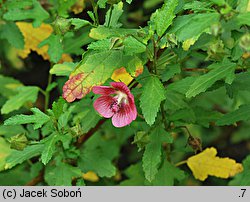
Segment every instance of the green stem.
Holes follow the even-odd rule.
[[[98,6],[95,2],[94,0],[90,0],[90,1],[92,5],[93,11],[95,16],[96,22],[95,21],[96,25],[97,25],[101,24],[99,22],[98,10]]]
[[[174,165],[177,167],[179,166],[187,163],[187,160],[186,160],[179,162]]]
[[[51,92],[47,90],[49,85],[51,84],[52,80],[52,75],[49,73],[48,81],[47,86],[45,93],[45,100],[44,111],[46,112],[49,106],[50,93]]]

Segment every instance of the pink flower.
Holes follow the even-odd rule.
[[[100,95],[102,96],[95,100],[94,105],[95,110],[101,115],[106,118],[111,118],[112,116],[112,122],[115,127],[123,127],[130,124],[132,121],[136,119],[137,113],[136,107],[134,101],[134,97],[131,93],[128,87],[122,82],[112,82],[110,83],[112,87],[106,86],[97,86],[93,87],[93,92],[96,94],[102,94]]]

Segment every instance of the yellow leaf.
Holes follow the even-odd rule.
[[[99,177],[97,176],[95,172],[91,171],[88,172],[84,174],[83,173],[83,177],[82,175],[83,179],[93,182],[95,182],[99,181]]]
[[[244,171],[243,170],[242,164],[238,163],[237,164],[235,160],[228,158],[229,157],[225,158],[216,157],[217,151],[216,149],[212,147],[213,148],[208,148],[202,152],[189,158],[188,157],[187,164],[188,166],[192,171],[195,178],[200,180],[203,181],[209,176],[207,175],[223,178],[228,178],[233,176],[240,172]]]
[[[143,67],[142,65],[139,65],[136,67],[136,71],[132,73],[132,75],[128,73],[124,67],[122,67],[114,71],[111,77],[111,79],[117,82],[121,81],[122,82],[126,84],[127,86],[133,79],[133,77],[136,77],[140,75],[143,71]]]
[[[31,51],[34,51],[38,54],[42,56],[44,60],[49,60],[48,49],[48,45],[43,46],[39,48],[38,45],[44,40],[50,36],[53,31],[53,29],[51,25],[43,23],[40,27],[34,28],[31,23],[23,22],[16,22],[17,27],[18,26],[24,37],[25,45],[23,50],[19,49],[17,50],[18,54],[21,58],[25,58],[29,55]],[[72,58],[67,54],[63,54],[61,59],[60,62],[68,62],[72,61]]]
[[[31,23],[23,22],[16,22],[16,24],[19,28],[23,35],[24,36],[25,46],[23,50],[19,50],[18,53],[21,58],[26,58],[32,50],[33,51],[37,52],[40,55],[46,60],[50,59],[49,58],[49,56],[47,52],[48,50],[48,45],[46,45],[40,48],[38,48],[38,45],[44,40],[49,37],[52,32],[53,32],[53,28],[50,25],[46,24],[43,23],[40,27],[34,28]]]

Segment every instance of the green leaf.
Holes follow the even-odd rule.
[[[229,182],[229,186],[250,186],[250,155],[248,155],[243,161],[243,168],[244,168],[243,172],[240,173],[235,176],[234,179]]]
[[[154,76],[149,76],[146,80],[144,86],[143,84],[142,94],[140,100],[140,104],[142,111],[143,114],[146,121],[149,125],[152,125],[155,121],[156,116],[160,106],[160,104],[165,98],[165,92],[164,87],[158,78]]]
[[[175,75],[181,73],[180,65],[179,64],[175,64],[173,65],[167,65],[165,70],[164,71],[161,76],[161,78],[163,82],[167,81],[173,77]]]
[[[7,22],[7,23],[2,26],[2,28],[0,25],[0,38],[4,38],[8,40],[9,43],[13,46],[18,49],[23,49],[24,47],[24,38],[22,34],[16,24],[12,22]]]
[[[145,178],[150,182],[155,179],[154,178],[158,171],[158,167],[161,161],[162,149],[162,144],[166,139],[167,137],[167,140],[169,135],[163,128],[159,127],[156,127],[150,134],[150,142],[146,145],[142,160],[142,166],[145,174]]]
[[[236,65],[235,63],[227,62],[224,62],[220,63],[215,63],[209,66],[208,68],[212,69],[211,71],[197,78],[195,82],[191,85],[189,89],[186,93],[186,97],[190,98],[195,96],[203,92],[204,92],[210,87],[217,81],[223,79],[225,79],[226,83],[232,83],[232,81],[234,77],[234,72]]]
[[[144,185],[144,183],[145,179],[143,174],[142,165],[141,163],[136,163],[138,164],[130,165],[125,171],[125,175],[130,179],[127,179],[121,182],[120,185],[123,186],[140,186]]]
[[[60,162],[59,165],[54,166],[50,166],[46,167],[45,174],[45,181],[51,186],[71,186],[73,178],[78,178],[82,176],[81,170],[78,168],[62,162]]]
[[[97,5],[101,8],[105,8],[106,4],[108,0],[98,0],[97,3]]]
[[[124,46],[124,53],[127,55],[133,55],[138,53],[142,53],[146,51],[146,47],[143,43],[138,41],[138,40],[131,36],[130,36],[126,38],[125,38],[123,42]]]
[[[6,161],[6,157],[7,157],[11,154],[12,150],[10,148],[9,142],[8,144],[4,139],[5,138],[0,137],[0,149],[1,147],[0,154],[0,171],[4,170],[5,165]]]
[[[250,104],[245,104],[247,105],[242,105],[236,110],[227,114],[226,114],[217,121],[216,124],[220,126],[225,125],[229,125],[234,123],[238,121],[246,121],[250,119]]]
[[[69,76],[72,71],[74,70],[77,65],[77,63],[69,62],[65,62],[61,64],[55,64],[50,70],[50,74],[55,74],[57,76]]]
[[[34,115],[16,115],[8,119],[4,122],[4,125],[15,125],[24,124],[33,123],[34,125],[34,129],[36,129],[41,128],[43,124],[44,124],[50,120],[50,117],[46,115],[46,114],[42,112],[37,108],[31,108],[31,112],[32,111]]]
[[[211,122],[212,123],[213,123],[220,119],[222,116],[223,115],[219,112],[215,111],[206,110],[200,107],[196,107],[192,108],[194,112],[196,117],[197,117],[196,122],[198,124],[208,128]]]
[[[172,83],[168,86],[168,90],[172,90],[178,92],[182,94],[186,94],[186,93],[189,89],[192,84],[194,83],[197,78],[195,77],[187,77],[185,78],[184,78],[180,80],[176,81]]]
[[[81,34],[73,36],[68,37],[64,36],[63,45],[64,49],[64,53],[79,55],[80,55],[84,52],[82,48],[82,46],[89,44],[89,43],[94,40],[90,38],[88,34],[89,32],[88,30],[84,31]]]
[[[20,81],[13,79],[15,78],[8,77],[1,75],[0,76],[0,90],[1,88],[0,93],[1,95],[8,98],[12,96],[16,95],[16,89],[21,86],[22,86],[22,83]]]
[[[55,102],[53,102],[52,106],[52,110],[54,115],[56,119],[60,119],[58,118],[63,114],[64,110],[65,103],[66,103],[64,99],[61,97]]]
[[[56,143],[58,140],[58,135],[56,134],[52,134],[54,135],[51,135],[47,138],[41,141],[44,143],[44,148],[41,155],[41,160],[44,165],[46,165],[51,159],[56,149]]]
[[[49,13],[45,10],[43,8],[37,0],[33,0],[33,5],[31,9],[27,9],[25,6],[21,8],[14,8],[7,11],[3,16],[3,18],[7,20],[16,21],[32,19],[33,21],[33,26],[35,27],[39,27],[45,19],[49,18]]]
[[[114,176],[116,172],[116,168],[112,163],[110,159],[109,159],[105,156],[103,154],[100,150],[95,149],[91,150],[89,149],[85,149],[80,158],[79,166],[84,173],[87,173],[88,171],[92,171],[94,172],[101,177],[110,177]]]
[[[196,14],[184,15],[176,18],[173,28],[168,32],[176,34],[178,40],[181,41],[185,41],[185,40],[200,36],[203,32],[209,31],[209,28],[214,24],[219,21],[220,14],[216,13],[204,13],[200,14]]]
[[[76,30],[88,25],[90,25],[90,22],[89,21],[78,18],[71,18],[69,19],[72,25],[74,25],[74,29]]]
[[[18,109],[28,102],[30,102],[34,103],[37,99],[38,94],[39,90],[39,88],[38,87],[28,86],[22,86],[17,89],[17,94],[9,99],[3,106],[1,109],[1,113],[3,114],[7,114],[13,111]]]
[[[63,47],[61,41],[61,37],[59,35],[51,34],[50,36],[39,44],[38,47],[43,47],[41,46],[47,45],[49,46],[48,53],[52,62],[56,63],[61,59],[63,52]]]
[[[120,2],[117,4],[113,5],[113,8],[111,7],[106,14],[105,19],[105,21],[104,26],[113,28],[117,28],[121,27],[122,24],[118,22],[123,12],[123,4],[124,3]]]
[[[93,42],[92,43],[88,45],[88,49],[91,50],[97,50],[102,51],[107,50],[107,51],[111,49],[113,44],[111,43],[114,43],[112,39],[104,39],[100,40]]]
[[[157,186],[173,186],[175,181],[176,180],[180,181],[184,179],[185,178],[185,174],[184,171],[181,170],[170,163],[166,160],[165,160],[162,166],[159,170],[159,171],[156,175],[154,180],[152,181],[152,185]]]
[[[176,92],[168,89],[167,88],[165,96],[166,94],[165,107],[168,109],[173,110],[177,110],[188,107],[187,103],[183,100],[185,99],[184,95],[181,94],[177,92]]]
[[[10,169],[18,164],[20,164],[29,159],[36,156],[40,155],[44,148],[44,145],[40,144],[36,144],[36,145],[29,146],[25,148],[25,149],[21,151],[13,150],[9,156],[6,159],[5,169]]]
[[[117,28],[108,28],[103,26],[99,26],[96,28],[92,28],[89,34],[90,37],[94,39],[99,40],[108,38],[113,37],[120,37],[128,35],[136,35],[138,31],[137,29],[133,29]]]
[[[155,29],[157,33],[160,37],[164,34],[168,27],[172,24],[172,20],[174,19],[175,15],[174,11],[176,7],[178,4],[178,0],[165,0],[165,2],[163,6],[154,13],[152,15],[150,20],[152,21],[155,26]]]

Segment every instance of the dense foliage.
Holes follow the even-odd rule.
[[[250,0],[143,0],[0,0],[0,105],[1,109],[0,126],[0,185],[197,185],[250,185],[250,58]],[[117,102],[110,104],[109,99]],[[113,93],[107,94],[107,88]]]

